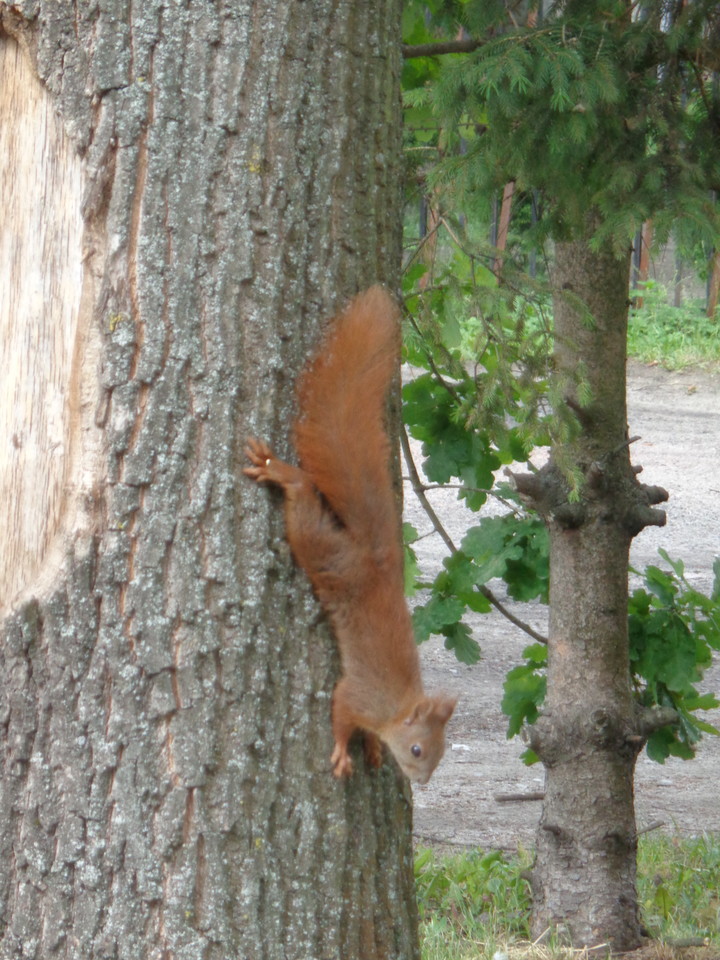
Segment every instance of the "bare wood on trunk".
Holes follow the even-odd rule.
[[[36,595],[52,585],[66,552],[66,538],[88,533],[92,522],[85,498],[90,496],[99,466],[98,435],[94,424],[97,345],[89,325],[93,277],[85,265],[85,233],[80,211],[84,185],[83,165],[51,101],[18,43],[0,34],[0,192],[4,201],[0,227],[0,261],[3,277],[0,289],[0,492],[4,521],[0,528],[0,610],[6,609],[28,589]]]

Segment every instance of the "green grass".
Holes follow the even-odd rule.
[[[642,285],[643,306],[631,310],[628,337],[628,349],[629,355],[643,362],[656,362],[671,370],[693,365],[715,365],[720,363],[720,316],[710,320],[705,314],[704,303],[698,300],[688,301],[680,307],[675,307],[668,303],[668,294],[665,288],[650,281]]]
[[[551,942],[533,951],[529,944],[530,898],[528,883],[523,875],[531,863],[531,855],[523,850],[511,858],[499,853],[466,852],[448,856],[439,856],[423,847],[416,853],[415,868],[421,926],[422,960],[491,960],[495,957],[553,959],[567,954]],[[638,895],[645,925],[653,938],[668,942],[706,937],[720,957],[720,835],[686,839],[656,834],[641,837],[638,861]]]
[[[662,835],[641,842],[638,859],[638,894],[645,923],[652,936],[664,939],[710,938],[720,945],[720,835],[706,835],[692,840]]]
[[[522,853],[510,859],[498,852],[485,854],[478,850],[440,857],[424,847],[416,853],[415,866],[424,960],[458,960],[462,958],[491,958],[501,944],[511,939],[527,939],[529,932],[529,916],[530,904],[528,884],[520,874],[530,866],[530,856]]]

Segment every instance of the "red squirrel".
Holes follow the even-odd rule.
[[[253,465],[243,471],[259,483],[275,484],[284,490],[287,538],[297,563],[303,568],[331,622],[339,647],[342,675],[333,692],[332,723],[335,744],[331,759],[335,777],[348,777],[354,769],[347,745],[356,729],[365,733],[365,758],[376,767],[383,761],[379,740],[386,744],[409,779],[426,784],[444,752],[445,728],[457,702],[445,696],[428,697],[423,690],[419,658],[404,594],[403,561],[398,511],[389,468],[390,444],[384,426],[385,401],[399,355],[398,307],[381,286],[374,286],[355,297],[332,324],[315,358],[308,364],[297,385],[299,415],[293,428],[299,467],[280,460],[264,442],[248,437],[246,452]]]

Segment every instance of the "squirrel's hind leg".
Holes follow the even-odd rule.
[[[364,754],[366,762],[369,766],[378,768],[382,765],[383,759],[383,750],[381,740],[374,734],[367,731],[364,734]]]
[[[334,775],[339,778],[349,776],[353,771],[353,763],[348,750],[350,739],[357,730],[363,730],[363,747],[365,760],[368,765],[374,767],[382,766],[383,752],[382,744],[377,735],[366,729],[358,721],[358,717],[347,698],[348,683],[346,678],[341,678],[334,690],[332,705],[332,728],[335,741],[335,747],[331,757]]]
[[[335,747],[331,756],[331,761],[334,775],[339,778],[349,776],[353,771],[353,763],[348,750],[349,742],[357,727],[352,710],[347,702],[345,693],[347,684],[346,678],[342,678],[337,684],[333,692],[332,707],[332,728],[335,741]]]

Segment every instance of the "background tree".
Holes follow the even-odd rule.
[[[522,4],[433,3],[437,24],[462,23],[467,35],[460,41],[406,48],[406,55],[464,52],[444,68],[431,98],[416,86],[411,104],[431,103],[444,122],[444,150],[455,143],[455,158],[444,163],[433,180],[448,185],[448,206],[462,197],[463,212],[482,209],[511,180],[518,198],[538,196],[534,241],[553,240],[552,288],[554,352],[547,394],[554,403],[550,462],[539,474],[515,475],[516,488],[544,517],[550,536],[550,627],[545,712],[531,733],[531,744],[546,766],[546,791],[532,881],[536,932],[553,926],[565,929],[576,944],[608,942],[620,950],[637,946],[641,936],[634,882],[636,843],[632,783],[636,756],[647,738],[674,716],[671,710],[646,708],[631,690],[627,608],[627,563],[630,540],[646,525],[665,522],[656,505],[667,496],[661,488],[641,485],[630,462],[625,402],[625,362],[631,237],[651,216],[661,239],[679,216],[692,217],[711,238],[718,228],[708,191],[718,183],[720,104],[710,74],[716,61],[716,4],[629,3],[609,1],[590,5],[578,1],[556,4],[534,23]],[[499,378],[491,322],[481,326],[486,352],[479,355],[489,371],[479,405],[497,416],[492,395]],[[445,575],[446,583],[471,596],[472,578],[456,558]],[[466,398],[452,386],[460,411],[470,418]],[[460,631],[447,620],[442,630],[456,641]],[[523,404],[521,390],[510,387],[515,410]],[[449,468],[447,452],[437,473]],[[522,357],[522,336],[513,342]]]
[[[340,784],[330,776],[330,695],[337,672],[337,652],[286,546],[279,502],[241,477],[245,436],[256,432],[287,454],[296,379],[325,319],[348,295],[376,280],[394,281],[398,264],[399,4],[393,0],[168,5],[160,0],[75,5],[35,1],[0,5],[0,149],[4,212],[0,236],[0,327],[3,339],[3,456],[0,465],[4,503],[0,709],[4,733],[0,826],[0,955],[9,957],[228,958],[413,958],[417,953],[408,789],[390,766]]]

